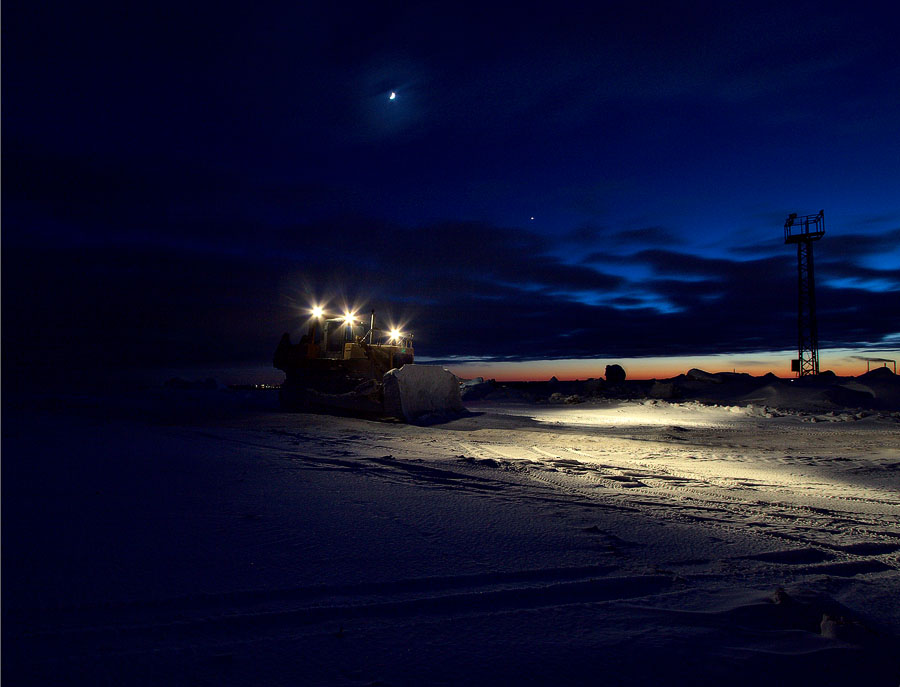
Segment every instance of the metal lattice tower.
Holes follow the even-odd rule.
[[[812,242],[821,239],[825,232],[824,221],[824,209],[815,215],[799,216],[795,213],[790,214],[784,224],[785,244],[797,244],[798,264],[798,358],[792,362],[792,370],[798,373],[798,377],[819,374],[818,337],[816,309],[813,249]]]

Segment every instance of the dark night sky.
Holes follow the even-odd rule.
[[[7,3],[3,16],[3,361],[6,380],[46,373],[268,365],[281,332],[300,332],[308,305],[376,307],[385,318],[410,323],[420,356],[513,360],[733,354],[738,356],[790,349],[795,345],[796,253],[782,242],[786,214],[826,211],[827,235],[816,247],[821,346],[890,358],[900,349],[900,56],[900,9],[853,3],[551,3],[538,12],[455,3],[290,3],[229,9],[210,3],[106,5]]]

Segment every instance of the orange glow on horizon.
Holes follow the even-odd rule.
[[[775,352],[771,353],[644,358],[541,360],[537,361],[471,362],[444,364],[450,371],[462,378],[482,377],[499,381],[545,381],[554,376],[561,381],[584,380],[591,378],[604,378],[606,365],[619,363],[626,371],[627,379],[640,380],[673,378],[694,368],[710,372],[734,372],[762,376],[770,372],[781,378],[793,378],[797,374],[791,371],[791,359],[796,356],[796,352]],[[844,349],[820,352],[820,371],[831,371],[840,376],[858,376],[866,372],[866,357],[900,360],[900,350],[870,352]],[[883,366],[884,362],[872,362],[871,368]]]

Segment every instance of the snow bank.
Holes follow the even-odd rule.
[[[387,415],[411,421],[430,415],[443,415],[463,412],[465,410],[460,397],[458,378],[443,367],[410,364],[398,369],[391,370],[384,375],[384,407]]]
[[[690,380],[717,384],[721,384],[723,380],[719,375],[710,373],[696,368],[692,368],[686,373],[686,377]]]
[[[493,391],[496,385],[493,379],[486,380],[482,377],[477,377],[473,379],[460,381],[460,391],[462,399],[471,400],[475,400],[483,398]]]

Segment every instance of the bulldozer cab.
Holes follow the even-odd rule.
[[[330,318],[322,322],[320,338],[316,340],[316,347],[315,357],[322,357],[343,360],[359,359],[371,357],[370,350],[382,351],[406,362],[412,362],[413,354],[412,335],[378,329],[374,325],[374,313],[369,328],[359,321],[347,322],[346,318]],[[311,340],[316,333],[311,326]]]
[[[412,334],[394,329],[389,331],[376,328],[374,310],[367,323],[351,314],[340,317],[314,316],[310,318],[307,333],[303,335],[298,344],[292,344],[287,333],[283,336],[274,357],[274,366],[286,371],[304,368],[330,368],[339,365],[356,375],[378,378],[390,369],[399,368],[414,361],[414,350],[412,344]]]

